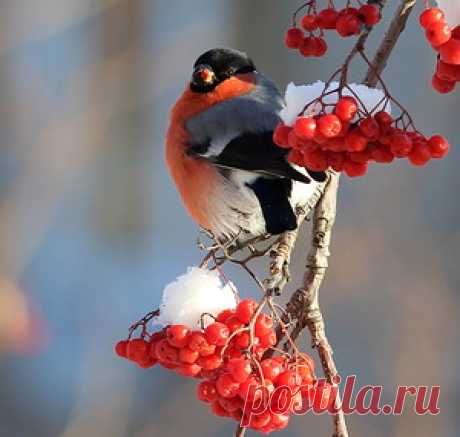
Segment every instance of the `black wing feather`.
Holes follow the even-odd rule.
[[[273,143],[273,132],[265,132],[263,133],[250,133],[239,136],[228,143],[220,154],[216,156],[203,156],[209,147],[201,145],[195,145],[190,148],[189,153],[199,156],[220,167],[237,169],[250,171],[264,175],[280,178],[286,178],[305,183],[309,183],[311,179],[294,169],[287,161],[287,156],[288,150],[279,147]],[[314,180],[322,182],[327,178],[325,172],[313,172],[307,171]]]

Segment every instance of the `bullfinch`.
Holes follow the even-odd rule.
[[[284,104],[281,96],[274,83],[258,71],[252,61],[245,53],[231,49],[212,49],[199,56],[194,65],[192,77],[185,90],[172,109],[166,140],[166,159],[167,165],[187,210],[197,223],[221,241],[237,238],[250,237],[266,234],[278,234],[297,228],[296,205],[307,203],[318,182],[326,180],[325,172],[311,172],[287,162],[287,150],[279,147],[273,143],[273,132],[280,120],[279,113]]]

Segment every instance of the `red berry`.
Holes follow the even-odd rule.
[[[246,324],[240,320],[240,318],[236,315],[231,317],[226,321],[226,324],[231,333],[233,333],[240,330],[245,327]]]
[[[392,154],[398,158],[407,157],[412,149],[413,144],[411,139],[406,133],[402,132],[396,132],[391,136],[390,147]]]
[[[260,384],[254,376],[250,376],[248,379],[239,386],[238,395],[244,400],[252,401],[257,398],[260,399],[263,391],[259,390]]]
[[[431,154],[432,157],[437,159],[445,157],[448,153],[450,148],[450,146],[447,140],[443,137],[439,135],[435,135],[429,139],[428,144]]]
[[[436,25],[441,22],[444,21],[444,13],[441,9],[437,8],[428,8],[421,14],[419,18],[420,24],[423,28],[427,29],[431,27]]]
[[[384,111],[380,111],[375,114],[375,119],[378,123],[383,131],[385,132],[390,126],[393,122],[393,118],[388,112]]]
[[[448,24],[444,22],[430,28],[426,30],[426,37],[432,46],[437,47],[448,42],[451,38],[451,32],[450,28]]]
[[[302,384],[304,385],[313,383],[313,379],[314,379],[313,375],[314,369],[314,362],[312,358],[306,354],[302,354],[297,363],[296,370],[299,374],[302,380]]]
[[[302,55],[303,56],[308,57],[315,56],[315,55],[317,51],[317,45],[316,38],[311,36],[304,38],[304,39],[299,49],[299,50]]]
[[[329,164],[332,168],[334,170],[338,172],[343,171],[344,167],[345,159],[345,153],[341,152],[329,152],[328,154],[328,158]]]
[[[359,34],[361,31],[362,24],[358,16],[352,13],[346,13],[339,16],[337,20],[336,27],[338,34],[343,37],[347,37]]]
[[[327,53],[328,47],[327,43],[325,39],[321,37],[316,37],[315,39],[316,47],[314,55],[316,57],[321,57],[325,55]]]
[[[371,156],[374,161],[380,163],[389,163],[393,162],[394,158],[394,156],[386,147],[382,145],[377,145],[371,152]]]
[[[329,140],[328,141],[324,146],[323,144],[323,149],[326,150],[336,152],[341,152],[346,150],[345,143],[345,139],[341,137],[337,137]],[[331,165],[330,163],[329,161],[329,165]]]
[[[342,121],[350,121],[354,118],[358,111],[358,105],[356,101],[353,97],[347,97],[342,97],[337,103],[335,107],[334,112],[340,119]]]
[[[137,362],[138,366],[145,369],[150,368],[158,364],[158,361],[155,359],[149,356],[146,357],[140,361]]]
[[[336,24],[338,16],[338,12],[333,8],[328,8],[321,11],[320,12],[317,17],[318,24],[320,28],[332,30],[336,28]]]
[[[171,346],[178,348],[181,348],[186,346],[188,342],[188,335],[190,331],[186,326],[182,325],[172,325],[167,328],[166,333],[167,339]]]
[[[357,163],[350,160],[346,160],[344,166],[344,170],[346,174],[350,177],[353,177],[364,176],[367,172],[368,163]]]
[[[352,152],[359,152],[365,150],[369,142],[368,138],[361,134],[359,129],[356,128],[348,133],[345,139],[345,143],[347,151]]]
[[[304,155],[304,166],[313,171],[326,171],[329,165],[328,162],[328,157],[327,153],[321,150],[307,150]]]
[[[239,383],[245,382],[252,373],[251,363],[249,360],[241,358],[240,359],[232,359],[228,361],[227,365],[227,369],[233,380]]]
[[[260,363],[264,378],[274,381],[276,380],[282,371],[283,368],[281,364],[277,361],[269,358],[264,360]]]
[[[294,131],[298,137],[305,140],[309,140],[313,139],[315,134],[316,128],[316,122],[314,118],[308,117],[298,117],[294,125]]]
[[[249,299],[245,299],[240,302],[237,306],[236,311],[236,315],[237,317],[242,323],[247,324],[251,321],[251,319],[257,308],[258,304],[253,300]],[[296,129],[296,127],[293,128]],[[297,121],[296,124],[297,126]]]
[[[229,413],[222,407],[220,403],[216,401],[211,404],[211,409],[214,414],[220,417],[230,417]]]
[[[221,323],[225,323],[228,319],[234,315],[235,315],[235,311],[233,310],[228,309],[220,312],[216,318],[216,321]]]
[[[287,414],[273,414],[272,412],[271,419],[271,423],[273,427],[277,430],[281,430],[287,428],[289,421],[289,415]]]
[[[200,356],[197,361],[197,364],[203,368],[204,369],[209,371],[212,370],[218,369],[222,364],[222,360],[220,356],[216,355],[211,355],[209,356]]]
[[[288,136],[288,144],[289,148],[294,149],[301,149],[300,139],[297,136],[294,130],[291,130],[291,131]]]
[[[452,38],[456,39],[460,39],[460,25],[456,26],[452,31]]]
[[[207,327],[205,331],[206,338],[209,343],[218,346],[224,346],[227,342],[230,335],[230,331],[227,325],[219,322],[215,322]]]
[[[431,153],[429,148],[426,143],[420,142],[415,143],[408,157],[410,161],[413,165],[420,166],[424,166],[431,158]]]
[[[318,24],[316,15],[312,14],[308,14],[303,17],[301,21],[301,25],[305,30],[310,31],[310,32],[315,30],[318,28]]]
[[[452,65],[460,65],[460,39],[451,38],[449,41],[442,45],[439,49],[440,56],[442,61]]]
[[[184,363],[191,364],[195,363],[199,357],[200,356],[199,352],[191,350],[190,348],[186,347],[185,347],[179,350],[179,360]]]
[[[119,357],[123,358],[127,358],[127,350],[128,342],[127,340],[123,340],[118,342],[115,347],[115,352]]]
[[[451,65],[439,60],[437,64],[436,75],[439,79],[447,81],[454,81],[452,82],[460,81],[460,66],[456,65]]]
[[[317,144],[318,145],[324,145],[330,141],[331,139],[325,136],[317,129],[315,133],[315,138],[314,136],[313,142]],[[312,150],[316,150],[318,148],[314,147],[310,149]]]
[[[296,388],[302,384],[302,380],[300,376],[297,372],[290,370],[286,370],[280,374],[276,380],[276,383],[277,387],[282,387],[284,386],[295,389]]]
[[[360,130],[362,134],[371,140],[377,140],[381,134],[380,127],[378,123],[374,118],[370,116],[362,120],[361,121],[359,125]]]
[[[317,127],[319,131],[324,137],[329,138],[337,137],[340,133],[342,128],[342,124],[338,116],[332,114],[328,114],[320,117],[317,121]]]
[[[242,408],[244,408],[244,403],[240,398],[236,397],[228,399],[220,397],[218,401],[224,410],[230,413],[234,413],[238,411],[241,411]]]
[[[168,341],[165,339],[156,343],[155,349],[155,353],[157,358],[161,363],[172,364],[177,364],[178,360],[178,353],[177,349],[170,345]]]
[[[210,403],[215,401],[219,398],[218,397],[217,391],[214,383],[209,381],[203,381],[198,385],[197,390],[197,395],[198,399],[204,402]]]
[[[285,45],[289,48],[294,49],[298,49],[302,43],[304,36],[302,30],[298,28],[291,28],[286,32],[285,37]]]
[[[218,394],[224,398],[231,398],[235,397],[238,393],[240,386],[239,382],[235,382],[229,374],[223,374],[219,376],[216,382],[216,387]]]
[[[456,85],[456,81],[450,81],[444,80],[438,77],[435,73],[432,78],[432,87],[438,92],[442,94],[446,94],[451,92],[455,89]]]
[[[177,373],[183,376],[190,377],[195,377],[199,375],[202,369],[199,365],[195,364],[190,364],[184,363],[179,366],[176,370]]]
[[[266,348],[270,348],[276,345],[277,341],[277,337],[275,332],[273,331],[272,331],[267,334],[263,336],[260,337],[260,342],[262,347]]]
[[[303,154],[300,150],[294,149],[293,149],[289,151],[287,158],[289,162],[299,166],[303,166],[303,160],[304,162]]]
[[[252,414],[251,417],[250,422],[250,426],[251,428],[256,430],[260,430],[267,426],[270,422],[271,418],[271,414],[269,411],[265,411],[259,414]]]
[[[199,353],[201,357],[205,357],[210,356],[216,353],[216,351],[217,347],[215,345],[207,344],[203,344],[200,350],[199,349]]]
[[[353,152],[349,153],[349,159],[354,162],[360,163],[364,163],[368,162],[371,158],[371,154],[370,150],[366,149],[365,150],[358,152]]]
[[[192,351],[196,351],[200,352],[201,350],[209,345],[204,335],[200,332],[192,332],[189,337],[188,342],[188,346]]]
[[[363,21],[366,26],[373,26],[377,24],[381,19],[381,15],[380,8],[374,5],[367,4],[362,6],[361,6],[358,11],[358,15],[361,20]]]
[[[250,344],[250,338],[249,333],[245,332],[242,333],[235,336],[233,342],[234,346],[238,349],[243,350],[248,348]]]
[[[145,340],[141,338],[136,338],[138,339],[133,339],[128,342],[127,347],[127,358],[135,362],[139,362],[145,359],[149,354],[149,345]]]
[[[289,148],[288,143],[288,136],[292,129],[292,128],[283,124],[284,123],[279,123],[275,129],[273,136],[273,139],[274,143],[280,147],[285,148]]]
[[[261,313],[263,314],[259,314],[256,320],[255,327],[255,332],[256,336],[261,337],[262,337],[270,333],[273,327],[273,319],[268,315]]]
[[[289,387],[283,386],[285,387],[279,386],[275,391],[271,397],[270,402],[271,400],[270,408],[271,412],[275,414],[281,414],[286,415],[290,412],[293,402],[293,398],[294,394],[297,389],[292,389]]]

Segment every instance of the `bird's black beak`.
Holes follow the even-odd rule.
[[[204,65],[199,65],[195,67],[192,77],[192,85],[198,88],[209,88],[213,86],[216,80],[216,76],[211,67]]]

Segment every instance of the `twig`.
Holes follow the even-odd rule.
[[[408,19],[417,1],[418,0],[403,0],[400,5],[377,52],[373,61],[374,69],[369,69],[363,82],[366,86],[374,87],[378,82],[378,78],[386,67],[389,57],[397,42],[400,35],[404,30]]]

